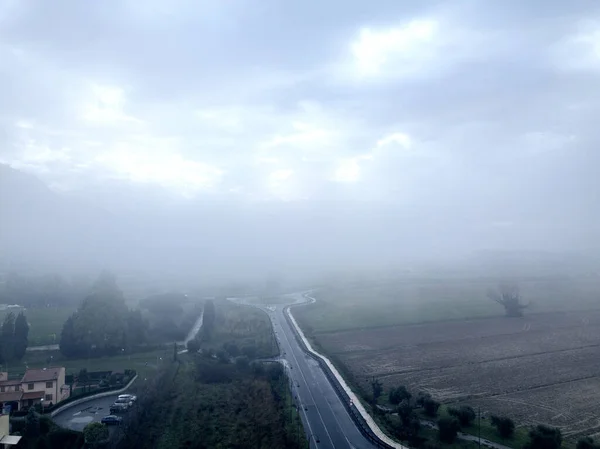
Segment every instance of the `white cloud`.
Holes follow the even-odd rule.
[[[139,119],[129,115],[124,112],[125,102],[124,91],[120,88],[112,86],[105,86],[96,84],[92,84],[89,94],[89,100],[84,104],[83,116],[85,120],[92,122],[107,124],[115,124],[123,122],[136,123],[142,123]]]
[[[341,161],[338,166],[334,173],[333,180],[337,182],[355,182],[359,179],[361,171],[358,158],[352,158],[350,159],[346,159]]]
[[[165,142],[158,141],[154,143],[155,147],[149,147],[150,139],[141,139],[141,141],[118,142],[110,150],[102,152],[95,158],[95,162],[105,168],[107,172],[117,177],[140,183],[155,183],[178,192],[186,196],[193,195],[201,191],[214,189],[224,172],[211,164],[184,158],[175,145],[170,148],[165,146]]]
[[[596,20],[585,20],[579,23],[578,31],[562,39],[553,46],[552,53],[554,63],[557,68],[561,69],[583,71],[593,70],[594,71],[600,70],[600,19]]]
[[[400,69],[407,72],[413,71],[426,62],[431,56],[431,50],[438,38],[438,23],[433,20],[414,20],[405,25],[389,29],[374,30],[370,28],[361,29],[357,38],[351,45],[351,52],[359,77],[376,77],[381,76],[383,72],[392,68],[397,69],[401,65],[405,65]]]

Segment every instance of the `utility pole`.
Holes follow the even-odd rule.
[[[478,408],[478,441],[479,449],[481,449],[481,410],[479,406]]]

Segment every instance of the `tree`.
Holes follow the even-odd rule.
[[[28,323],[25,314],[21,311],[18,315],[15,321],[14,330],[14,355],[15,359],[20,360],[24,357],[28,343],[29,324]]]
[[[86,425],[83,431],[85,442],[92,445],[108,440],[109,436],[109,432],[106,425],[98,422],[93,422]]]
[[[433,417],[437,416],[437,413],[440,406],[440,403],[436,401],[430,397],[424,399],[422,403],[424,411],[427,416]]]
[[[210,341],[213,333],[215,323],[216,313],[214,303],[212,300],[206,300],[204,307],[203,315],[202,328],[201,327],[202,339],[205,341]]]
[[[439,437],[440,441],[450,444],[454,442],[460,429],[460,422],[455,418],[452,417],[448,418],[440,418],[438,421]]]
[[[74,322],[76,318],[76,312],[68,318],[63,325],[59,346],[60,352],[67,357],[75,357],[80,354],[81,350],[81,345],[76,339],[74,327]]]
[[[600,449],[600,444],[594,442],[593,438],[589,437],[584,437],[580,439],[579,439],[576,446],[576,449]]]
[[[524,305],[521,300],[521,296],[517,285],[507,283],[503,283],[498,287],[498,291],[492,290],[488,290],[488,297],[505,308],[506,317],[519,317],[523,316],[523,310],[529,305]]]
[[[389,394],[389,402],[395,405],[400,404],[404,400],[409,401],[412,397],[411,393],[407,390],[405,386],[400,386],[396,388],[391,388]]]
[[[496,427],[499,435],[503,439],[507,438],[511,438],[514,434],[515,426],[514,422],[508,417],[503,417],[492,415],[490,421],[492,425]]]
[[[476,414],[473,408],[469,406],[462,406],[459,408],[449,408],[448,411],[449,415],[455,417],[459,422],[462,427],[467,427],[476,419]]]
[[[561,447],[562,441],[562,435],[560,429],[542,425],[538,425],[529,432],[529,442],[524,445],[524,449],[557,449]]]
[[[376,404],[383,391],[383,386],[381,382],[377,379],[373,379],[371,382],[371,385],[373,397],[373,402]]]
[[[189,353],[197,353],[200,349],[200,342],[196,339],[191,339],[187,344],[187,348]]]
[[[10,311],[5,317],[0,334],[1,335],[0,340],[2,344],[1,349],[1,357],[5,363],[6,362],[13,360],[15,355],[15,340],[14,336],[15,326],[15,315]]]
[[[25,434],[27,437],[34,438],[40,435],[40,424],[39,417],[34,408],[30,407],[26,416],[25,421]]]

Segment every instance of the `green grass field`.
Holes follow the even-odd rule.
[[[347,285],[325,288],[316,292],[317,302],[309,306],[295,308],[294,312],[305,329],[314,333],[430,322],[502,316],[505,310],[487,297],[487,290],[497,288],[498,280],[474,278],[470,279],[432,279],[407,279],[399,281],[391,281],[358,286]],[[591,309],[600,307],[597,300],[600,291],[600,280],[595,278],[565,279],[542,278],[518,282],[524,303],[530,304],[525,313]]]
[[[140,379],[153,374],[157,368],[157,364],[160,364],[173,357],[173,348],[167,347],[147,352],[141,352],[130,354],[125,354],[111,357],[72,359],[67,359],[62,356],[59,351],[34,351],[26,353],[24,359],[19,362],[15,362],[2,366],[2,371],[9,371],[9,378],[17,378],[22,376],[27,368],[41,368],[49,366],[64,366],[68,374],[77,374],[81,369],[85,368],[89,371],[100,371],[133,369],[138,372]]]
[[[67,318],[74,312],[75,308],[30,308],[25,311],[30,328],[29,335],[29,346],[34,346],[49,345],[58,343],[63,325]],[[3,321],[7,313],[12,312],[16,315],[22,310],[20,309],[0,310],[0,320]]]

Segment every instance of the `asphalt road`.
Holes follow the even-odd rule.
[[[114,403],[118,396],[117,394],[105,397],[91,400],[82,404],[69,408],[62,412],[56,415],[53,419],[55,423],[62,427],[77,431],[82,431],[85,426],[92,422],[100,422],[103,417],[110,414],[109,406]],[[114,433],[119,432],[119,426],[108,426],[112,436]],[[123,417],[125,424],[127,419],[127,413],[123,413],[119,415]]]
[[[269,313],[289,374],[292,380],[292,390],[301,411],[301,416],[311,448],[361,448],[374,448],[372,444],[366,440],[357,428],[338,395],[317,362],[305,353],[296,339],[294,333],[283,314],[284,305],[264,307]]]

